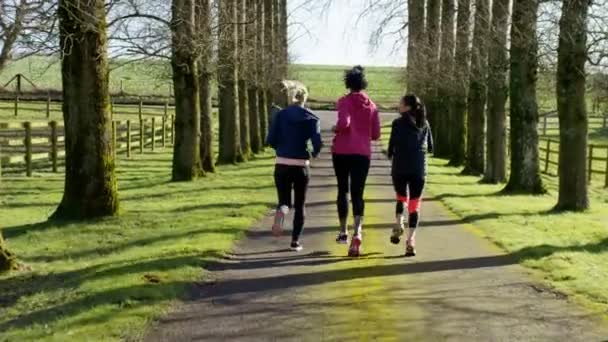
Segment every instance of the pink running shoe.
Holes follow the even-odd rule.
[[[357,236],[353,236],[349,249],[348,254],[349,257],[359,257],[361,254],[362,236],[360,235],[355,235]]]

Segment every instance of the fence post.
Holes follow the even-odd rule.
[[[126,151],[127,158],[130,158],[131,156],[131,121],[129,120],[127,120],[127,132],[126,139],[127,153]]]
[[[33,176],[32,175],[32,130],[31,123],[29,122],[25,122],[23,123],[23,127],[25,130],[25,140],[24,138],[25,152],[26,174],[29,177]]]
[[[156,130],[155,123],[155,119],[156,118],[152,117],[151,122],[151,134],[152,138],[151,147],[151,151],[155,151]]]
[[[51,99],[50,94],[51,93],[47,94],[46,109],[46,115],[47,119],[50,118],[51,108]]]
[[[139,150],[140,154],[143,154],[144,153],[144,149],[145,137],[144,138],[145,131],[144,122],[141,116],[139,121],[140,125],[139,129],[140,129],[139,135],[140,139],[139,140]]]
[[[114,159],[116,158],[117,154],[117,147],[118,149],[117,142],[117,123],[116,121],[112,121],[112,127],[111,125],[112,133],[112,152]]]
[[[603,117],[603,127],[601,128],[606,129],[608,125],[608,114],[605,114]]]
[[[175,142],[175,115],[172,114],[171,117],[171,142],[174,146]]]
[[[546,114],[543,118],[543,136],[546,136],[547,134],[548,115],[547,117]]]
[[[49,125],[51,129],[51,136],[50,140],[51,146],[51,154],[52,172],[56,173],[57,172],[58,172],[58,141],[57,122],[52,120],[49,124]]]
[[[589,147],[589,151],[588,170],[588,182],[591,183],[591,182],[593,171],[594,146],[595,145],[590,145]]]
[[[140,98],[138,106],[138,111],[139,119],[142,120],[143,112],[143,100]]]
[[[166,120],[167,116],[165,114],[162,119],[162,136],[161,143],[163,148],[167,147],[166,146],[166,132],[167,134],[166,125]]]
[[[545,169],[545,173],[548,173],[549,169],[551,152],[551,139],[547,139],[546,152]]]
[[[605,187],[608,188],[608,146],[606,149],[606,161],[605,178]]]
[[[14,116],[16,117],[18,116],[19,106],[19,100],[20,102],[19,95],[17,94],[15,95],[14,104]]]

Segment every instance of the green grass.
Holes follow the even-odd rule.
[[[46,223],[46,219],[59,202],[64,187],[61,175],[37,174],[35,178],[3,178],[0,202],[3,208],[0,214],[4,235],[10,247],[32,270],[0,277],[0,341],[116,341],[138,336],[152,319],[164,313],[171,302],[185,295],[193,283],[200,280],[205,263],[229,249],[251,224],[266,213],[274,199],[274,190],[271,176],[273,161],[270,155],[265,155],[245,165],[220,167],[219,173],[192,183],[170,183],[171,153],[167,151],[138,156],[132,160],[119,159],[118,172],[121,213],[119,217],[80,223]]]
[[[552,207],[556,204],[557,186],[556,178],[544,177],[544,181],[550,192],[544,196],[503,196],[497,194],[505,185],[487,185],[479,184],[479,178],[459,175],[461,169],[445,167],[446,160],[431,160],[428,179],[429,191],[433,197],[441,199],[444,204],[467,223],[473,225],[478,232],[518,259],[526,267],[540,271],[545,280],[558,290],[575,297],[593,308],[605,313],[608,308],[608,273],[604,271],[608,262],[608,231],[605,226],[608,221],[608,191],[597,187],[591,187],[592,208],[589,212],[559,214],[551,213]]]

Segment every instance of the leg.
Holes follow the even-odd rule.
[[[348,205],[349,179],[349,168],[347,156],[334,154],[332,158],[333,160],[333,165],[338,185],[337,206],[340,223],[340,229],[342,233],[346,233],[347,229]]]
[[[351,173],[351,197],[353,208],[353,215],[355,219],[355,235],[360,235],[362,227],[365,206],[364,199],[364,194],[365,186],[370,166],[370,160],[365,156],[353,156],[353,163]]]
[[[289,179],[289,167],[284,165],[276,165],[274,174],[276,190],[277,188],[278,204],[276,210],[274,222],[272,229],[274,235],[278,236],[282,233],[285,216],[289,213],[289,209],[291,205],[291,183]]]
[[[415,246],[416,230],[418,226],[419,220],[422,193],[424,188],[425,182],[424,178],[412,178],[409,183],[411,198],[408,206],[409,218],[409,226],[407,240],[406,256],[416,256]]]
[[[305,218],[305,206],[306,196],[309,180],[309,170],[305,167],[300,168],[294,168],[293,181],[294,179],[294,216],[293,227],[292,242],[299,242],[300,237],[303,229]]]
[[[407,179],[402,175],[393,175],[392,178],[397,200],[396,207],[396,225],[393,229],[391,237],[391,243],[395,244],[399,244],[401,240],[401,236],[405,233],[404,224],[404,215],[405,209],[408,204],[408,198]]]

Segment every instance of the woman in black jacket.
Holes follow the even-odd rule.
[[[392,159],[392,175],[393,183],[397,196],[396,214],[397,224],[391,236],[391,243],[396,244],[400,243],[401,237],[405,232],[404,224],[405,218],[404,213],[407,206],[409,216],[409,226],[406,243],[406,257],[416,256],[415,243],[415,235],[419,220],[421,202],[421,198],[424,188],[426,176],[426,153],[433,151],[433,143],[431,129],[426,118],[426,110],[420,99],[414,95],[407,95],[400,101],[400,110],[401,116],[393,122],[388,151],[388,157]]]

